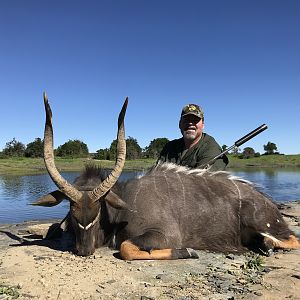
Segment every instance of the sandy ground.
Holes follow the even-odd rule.
[[[76,256],[69,251],[69,242],[67,238],[50,243],[39,238],[49,229],[49,223],[29,222],[24,224],[0,225],[0,299],[70,299],[74,300],[89,299],[176,299],[180,300],[203,299],[300,299],[300,250],[284,251],[276,252],[272,257],[262,257],[252,253],[248,253],[244,255],[227,255],[197,251],[201,259],[196,259],[169,261],[138,261],[128,262],[118,259],[115,251],[104,247],[96,250],[93,256],[86,258]],[[293,230],[300,234],[300,202],[288,204],[282,211]],[[21,239],[31,242],[20,245]]]

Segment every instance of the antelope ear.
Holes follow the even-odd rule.
[[[118,195],[111,191],[110,191],[104,196],[104,200],[111,206],[116,209],[128,209],[128,207],[127,203],[124,202]]]
[[[51,207],[59,204],[62,200],[66,199],[66,197],[60,190],[56,190],[54,191],[41,197],[35,201],[31,203],[30,204],[30,205],[41,206]]]

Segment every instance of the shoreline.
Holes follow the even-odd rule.
[[[0,290],[7,291],[16,295],[21,299],[68,299],[72,300],[95,299],[121,300],[130,299],[158,299],[162,300],[175,299],[220,299],[253,300],[299,299],[300,291],[300,250],[294,250],[276,251],[271,257],[265,257],[248,252],[242,255],[213,253],[205,251],[197,251],[200,259],[192,259],[169,261],[135,261],[129,262],[117,259],[114,255],[117,251],[104,247],[96,249],[95,254],[89,257],[80,257],[73,254],[66,248],[66,244],[57,244],[51,245],[39,241],[51,224],[44,221],[40,223],[38,220],[0,226],[0,279]],[[282,205],[280,210],[292,230],[296,229],[300,235],[300,202],[289,202]],[[20,242],[31,238],[36,242],[19,246]],[[13,299],[8,295],[4,295],[2,299]]]
[[[261,156],[256,158],[242,159],[229,155],[229,163],[226,170],[243,168],[251,170],[253,168],[265,169],[269,168],[288,169],[300,170],[300,154],[296,155],[271,155]],[[30,175],[47,173],[45,167],[44,162],[42,158],[0,158],[0,175]],[[114,165],[114,161],[102,160],[96,160],[88,158],[76,158],[72,159],[64,158],[57,158],[56,156],[55,160],[57,167],[60,172],[79,172],[84,169],[85,164],[94,163],[105,169],[111,169]],[[126,160],[124,168],[124,171],[143,171],[148,169],[154,165],[157,159],[137,159],[135,160]]]

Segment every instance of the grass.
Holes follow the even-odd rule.
[[[229,168],[249,168],[253,167],[260,168],[270,167],[275,168],[295,167],[300,168],[300,154],[298,155],[271,155],[261,156],[256,158],[242,159],[229,155]],[[41,158],[6,158],[4,159],[0,159],[0,174],[16,174],[21,175],[45,173],[46,171],[43,159]],[[92,162],[104,168],[113,168],[115,162],[104,160],[94,160],[83,158],[77,158],[73,159],[69,158],[55,158],[56,164],[59,171],[79,171],[83,169],[85,164]],[[124,170],[143,170],[147,169],[155,164],[156,159],[139,159],[135,160],[126,160]]]
[[[46,171],[43,159],[41,158],[25,158],[10,158],[0,159],[0,174],[4,174],[9,175],[9,174],[22,175],[36,174],[45,173]],[[56,165],[59,171],[80,171],[84,168],[85,164],[92,162],[104,168],[110,169],[114,167],[114,161],[100,160],[94,160],[83,158],[66,159],[60,158],[55,158]],[[125,162],[124,170],[143,170],[148,168],[154,165],[155,161],[154,159],[139,159],[137,160],[129,160]]]
[[[240,159],[231,155],[229,155],[229,160],[230,162],[228,166],[231,168],[252,167],[300,167],[300,154],[296,155],[263,155],[263,156],[246,159]]]
[[[264,268],[263,264],[264,262],[263,258],[261,255],[250,252],[246,255],[246,258],[247,260],[242,267],[242,269],[247,270],[253,270],[262,271]]]
[[[21,288],[18,286],[8,286],[0,283],[0,295],[3,295],[10,296],[10,299],[15,299],[19,298],[19,294],[18,290]]]

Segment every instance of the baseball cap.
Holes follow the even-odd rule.
[[[204,116],[204,110],[203,112],[202,108],[195,104],[188,104],[184,106],[181,113],[181,117],[191,114],[192,114],[200,118],[203,118]]]

